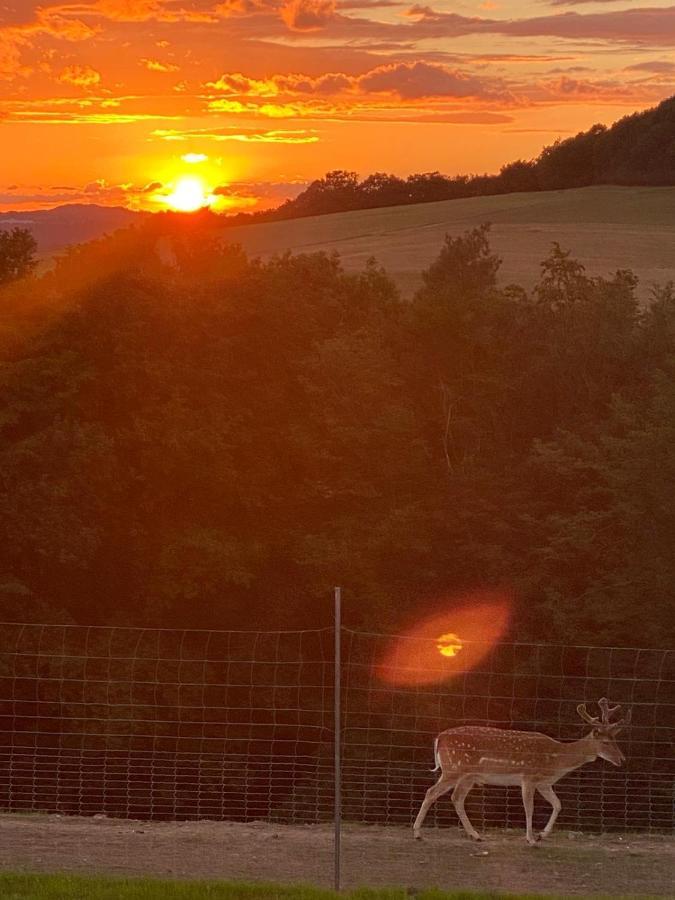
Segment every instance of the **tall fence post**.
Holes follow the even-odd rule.
[[[341,761],[341,587],[334,587],[334,635],[335,639],[334,654],[334,887],[335,891],[339,891],[341,886]]]

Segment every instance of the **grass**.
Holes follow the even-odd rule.
[[[94,877],[62,874],[54,875],[20,873],[0,873],[0,896],[5,900],[338,900],[402,900],[449,900],[540,900],[556,900],[552,896],[539,894],[521,895],[501,893],[422,891],[413,894],[403,889],[361,889],[340,894],[308,886],[239,883],[215,881],[183,881],[143,878]],[[592,900],[602,900],[596,896]]]
[[[419,274],[437,256],[446,233],[456,234],[485,221],[493,222],[492,245],[503,259],[502,282],[515,282],[529,288],[537,278],[539,262],[546,257],[554,239],[584,263],[591,274],[606,274],[619,268],[632,268],[643,282],[645,296],[650,283],[675,279],[675,263],[672,252],[675,235],[675,188],[641,188],[604,186],[570,190],[512,194],[351,212],[286,221],[236,227],[223,232],[226,239],[241,243],[249,254],[264,257],[287,250],[295,252],[338,251],[346,269],[361,269],[368,258],[374,255],[406,294],[419,286]]]

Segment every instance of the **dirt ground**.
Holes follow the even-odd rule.
[[[480,844],[473,844],[455,829],[426,829],[424,841],[413,841],[409,829],[347,824],[343,832],[342,881],[344,887],[400,885],[414,893],[416,888],[431,887],[558,893],[567,896],[594,894],[675,896],[675,843],[664,835],[587,835],[562,830],[536,849],[526,846],[522,832],[493,832]],[[34,814],[1,814],[0,819],[0,868],[13,871],[97,873],[263,881],[300,882],[331,886],[333,874],[333,838],[331,826],[298,826],[227,822],[142,822],[96,816],[89,818]]]
[[[426,830],[423,842],[412,841],[410,830],[394,827],[346,825],[343,832],[342,886],[403,886],[411,891],[427,887],[558,893],[568,896],[592,894],[675,896],[675,843],[662,835],[617,835],[595,836],[561,830],[535,849],[526,846],[522,832],[493,831],[482,844],[474,844],[454,829]],[[0,869],[16,871],[97,873],[311,883],[330,887],[333,875],[333,834],[330,826],[276,826],[261,821],[247,824],[209,821],[153,823],[102,817],[85,818],[38,814],[0,814]]]

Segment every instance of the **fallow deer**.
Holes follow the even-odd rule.
[[[428,790],[413,826],[414,837],[420,839],[423,822],[431,805],[453,786],[452,800],[462,825],[469,836],[476,840],[482,839],[469,820],[464,807],[465,798],[475,784],[520,785],[526,817],[526,841],[531,845],[550,835],[561,808],[561,803],[552,786],[566,774],[600,757],[619,767],[626,758],[615,742],[616,734],[630,722],[631,710],[619,721],[612,722],[611,717],[621,706],[610,707],[608,699],[603,698],[598,702],[602,718],[589,716],[585,704],[578,704],[577,710],[582,719],[593,727],[581,740],[563,743],[541,733],[469,726],[453,728],[443,732],[434,740],[435,772],[441,769],[439,780]],[[543,831],[535,837],[532,827],[533,803],[536,790],[552,805],[552,813]]]

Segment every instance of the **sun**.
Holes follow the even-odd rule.
[[[186,175],[178,178],[173,186],[173,192],[163,198],[165,203],[175,210],[182,212],[192,212],[212,205],[216,199],[201,178],[195,175]]]

